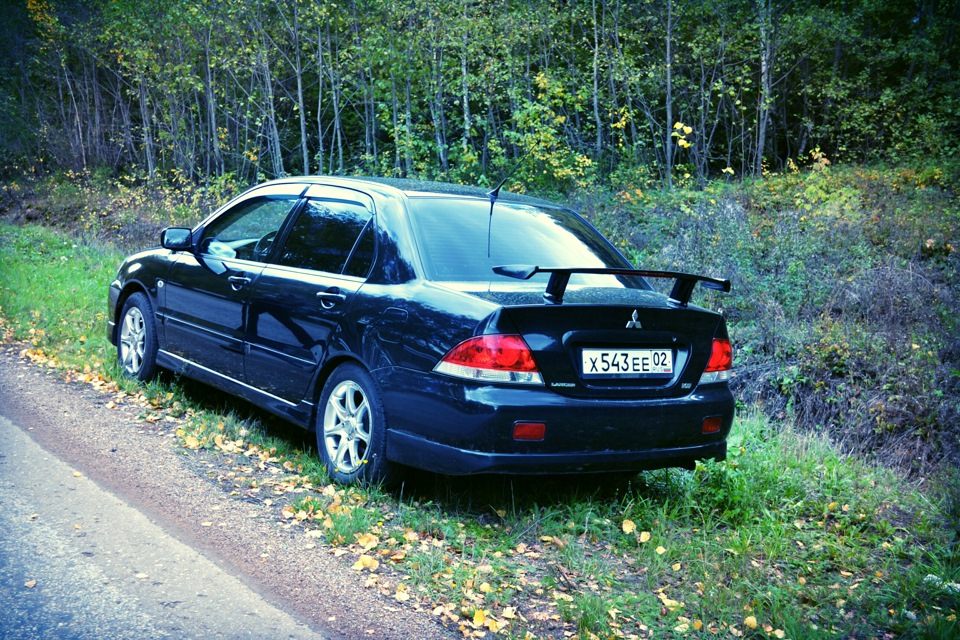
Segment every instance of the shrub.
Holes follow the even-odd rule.
[[[724,310],[736,348],[735,391],[742,405],[758,405],[775,418],[793,417],[801,428],[828,431],[849,450],[867,453],[918,472],[941,460],[960,461],[957,424],[960,411],[960,348],[952,338],[958,327],[955,311],[958,298],[960,207],[953,193],[956,173],[946,168],[823,167],[806,172],[793,171],[740,185],[713,184],[701,192],[644,192],[634,188],[587,200],[586,212],[639,266],[717,274],[731,279],[734,291],[728,296],[698,291],[696,303]]]

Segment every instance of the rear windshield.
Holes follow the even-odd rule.
[[[414,197],[410,200],[413,210],[414,226],[428,278],[435,281],[458,282],[521,282],[506,276],[500,276],[491,271],[495,266],[521,264],[549,267],[593,267],[633,268],[596,230],[571,211],[518,203],[498,201],[491,212],[490,201],[458,198]],[[644,279],[594,275],[574,275],[569,282],[573,285],[649,289]],[[549,274],[538,274],[528,282],[541,284],[549,278]]]

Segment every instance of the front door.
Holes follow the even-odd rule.
[[[273,242],[285,219],[299,201],[296,195],[277,193],[257,195],[252,195],[213,220],[204,230],[196,254],[182,252],[172,268],[165,289],[164,327],[166,350],[184,360],[236,380],[243,381],[244,334],[245,330],[244,313],[250,292],[262,272],[273,247]]]

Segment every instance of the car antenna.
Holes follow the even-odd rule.
[[[499,192],[504,185],[516,172],[533,150],[531,146],[514,166],[496,186],[493,190],[489,191],[487,195],[490,197],[490,208],[488,220],[488,236],[487,257],[490,258],[491,250],[492,217],[495,204],[499,197]]]

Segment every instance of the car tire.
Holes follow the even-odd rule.
[[[345,484],[384,485],[392,484],[396,476],[394,466],[386,459],[386,421],[376,385],[367,371],[357,364],[347,362],[335,369],[324,385],[317,414],[316,435],[319,454],[329,476],[334,481]]]
[[[145,294],[139,292],[131,295],[124,304],[120,316],[117,340],[117,353],[118,363],[124,375],[139,381],[145,381],[153,377],[156,371],[156,361],[158,345],[154,314],[152,305]]]

